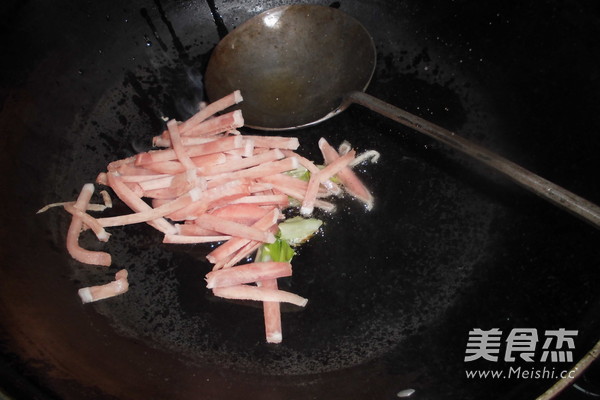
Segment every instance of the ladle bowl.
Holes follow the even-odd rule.
[[[290,5],[270,9],[248,20],[223,38],[213,51],[205,75],[205,86],[209,100],[215,100],[235,90],[241,90],[244,100],[240,106],[247,126],[264,130],[289,130],[316,124],[331,117],[344,110],[352,103],[360,104],[378,113],[410,127],[478,160],[504,174],[520,185],[553,204],[600,228],[600,207],[496,154],[441,127],[364,93],[372,77],[376,61],[376,52],[372,38],[363,26],[354,18],[335,8],[313,5]]]
[[[331,7],[308,5],[294,5],[274,8],[248,20],[222,39],[212,53],[205,77],[205,85],[209,99],[217,99],[237,89],[241,90],[245,100],[240,106],[247,126],[264,130],[280,130],[293,129],[318,123],[332,116],[339,110],[343,95],[355,91],[365,91],[373,74],[376,62],[376,52],[371,36],[359,22],[347,14]]]

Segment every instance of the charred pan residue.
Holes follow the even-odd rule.
[[[156,6],[160,16],[161,20],[167,28],[172,38],[173,44],[178,54],[180,59],[184,64],[189,65],[190,61],[189,57],[185,48],[178,36],[172,24],[167,17],[166,13],[159,0],[153,0]],[[152,23],[151,27],[155,26]]]
[[[162,40],[158,34],[156,27],[153,22],[146,8],[142,8],[140,11],[140,15],[145,19],[148,25],[152,31],[154,38],[156,39],[160,46],[163,51],[167,51],[167,47],[163,40]]]
[[[152,101],[148,92],[142,85],[137,77],[131,72],[126,72],[123,84],[131,86],[136,94],[132,98],[132,100],[138,108],[140,115],[146,115],[152,127],[153,131],[160,131],[163,127],[163,122],[152,107]]]
[[[223,20],[221,15],[220,15],[216,6],[214,0],[207,0],[207,3],[209,7],[215,23],[219,37],[222,39],[224,37],[228,34],[228,30]]]

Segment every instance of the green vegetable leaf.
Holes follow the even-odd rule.
[[[294,250],[290,246],[287,241],[277,238],[274,243],[267,244],[263,244],[259,249],[257,256],[257,261],[260,262],[272,261],[279,262],[291,262],[291,261],[295,254]]]
[[[304,242],[317,232],[323,221],[313,218],[305,218],[298,216],[286,220],[279,224],[279,230],[275,242],[269,244],[265,243],[259,249],[256,256],[256,262],[263,262],[272,261],[279,262],[290,262],[295,255],[295,250],[291,247]]]
[[[304,218],[297,215],[296,217],[290,218],[279,224],[279,238],[280,238],[293,246],[304,242],[314,235],[318,230],[322,224],[321,220],[314,218]]]
[[[301,166],[297,168],[286,172],[284,173],[297,179],[308,182],[310,179],[310,171],[308,171],[305,167]]]

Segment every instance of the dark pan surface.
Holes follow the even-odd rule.
[[[162,129],[161,116],[188,118],[203,95],[202,74],[211,51],[221,36],[251,16],[285,2],[248,1],[223,3],[134,1],[124,5],[95,2],[19,2],[2,6],[6,48],[1,96],[2,239],[0,273],[0,389],[13,398],[302,399],[394,399],[401,390],[413,388],[417,399],[535,398],[554,382],[550,379],[466,379],[466,368],[530,367],[524,363],[463,362],[470,329],[578,329],[574,357],[581,357],[600,338],[599,252],[597,230],[541,201],[494,173],[421,136],[356,106],[320,125],[295,132],[301,138],[302,152],[318,160],[317,139],[323,136],[336,145],[347,138],[358,150],[378,149],[382,161],[359,169],[377,198],[371,213],[345,198],[334,216],[324,215],[324,232],[302,248],[294,264],[294,277],[281,283],[311,300],[306,310],[286,309],[283,317],[284,343],[276,347],[264,344],[261,309],[215,300],[204,287],[208,246],[161,245],[161,236],[146,225],[111,229],[112,239],[104,245],[85,235],[81,242],[88,248],[104,248],[113,255],[114,265],[108,269],[85,266],[70,259],[63,247],[68,215],[59,208],[37,216],[34,212],[45,204],[74,198],[84,182],[91,182],[108,162],[149,148],[150,138]],[[483,144],[564,187],[599,204],[600,94],[600,14],[583,2],[536,2],[507,5],[500,2],[363,2],[347,0],[330,4],[356,17],[371,32],[378,51],[378,65],[368,92]],[[131,289],[122,297],[82,306],[76,289],[108,281],[119,267],[129,269]],[[598,392],[597,366],[560,398],[585,399],[582,389]],[[110,215],[128,211],[119,202]],[[554,363],[548,367],[569,368],[569,363]]]

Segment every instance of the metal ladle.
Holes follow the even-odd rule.
[[[213,51],[205,75],[205,86],[209,99],[216,100],[239,88],[245,100],[240,104],[246,126],[263,130],[290,130],[317,124],[343,111],[352,103],[358,104],[427,135],[492,167],[539,196],[600,228],[600,207],[533,173],[506,159],[443,128],[364,93],[374,72],[376,61],[376,50],[371,36],[357,20],[334,8],[314,5],[289,5],[271,9],[248,20],[223,38]]]

